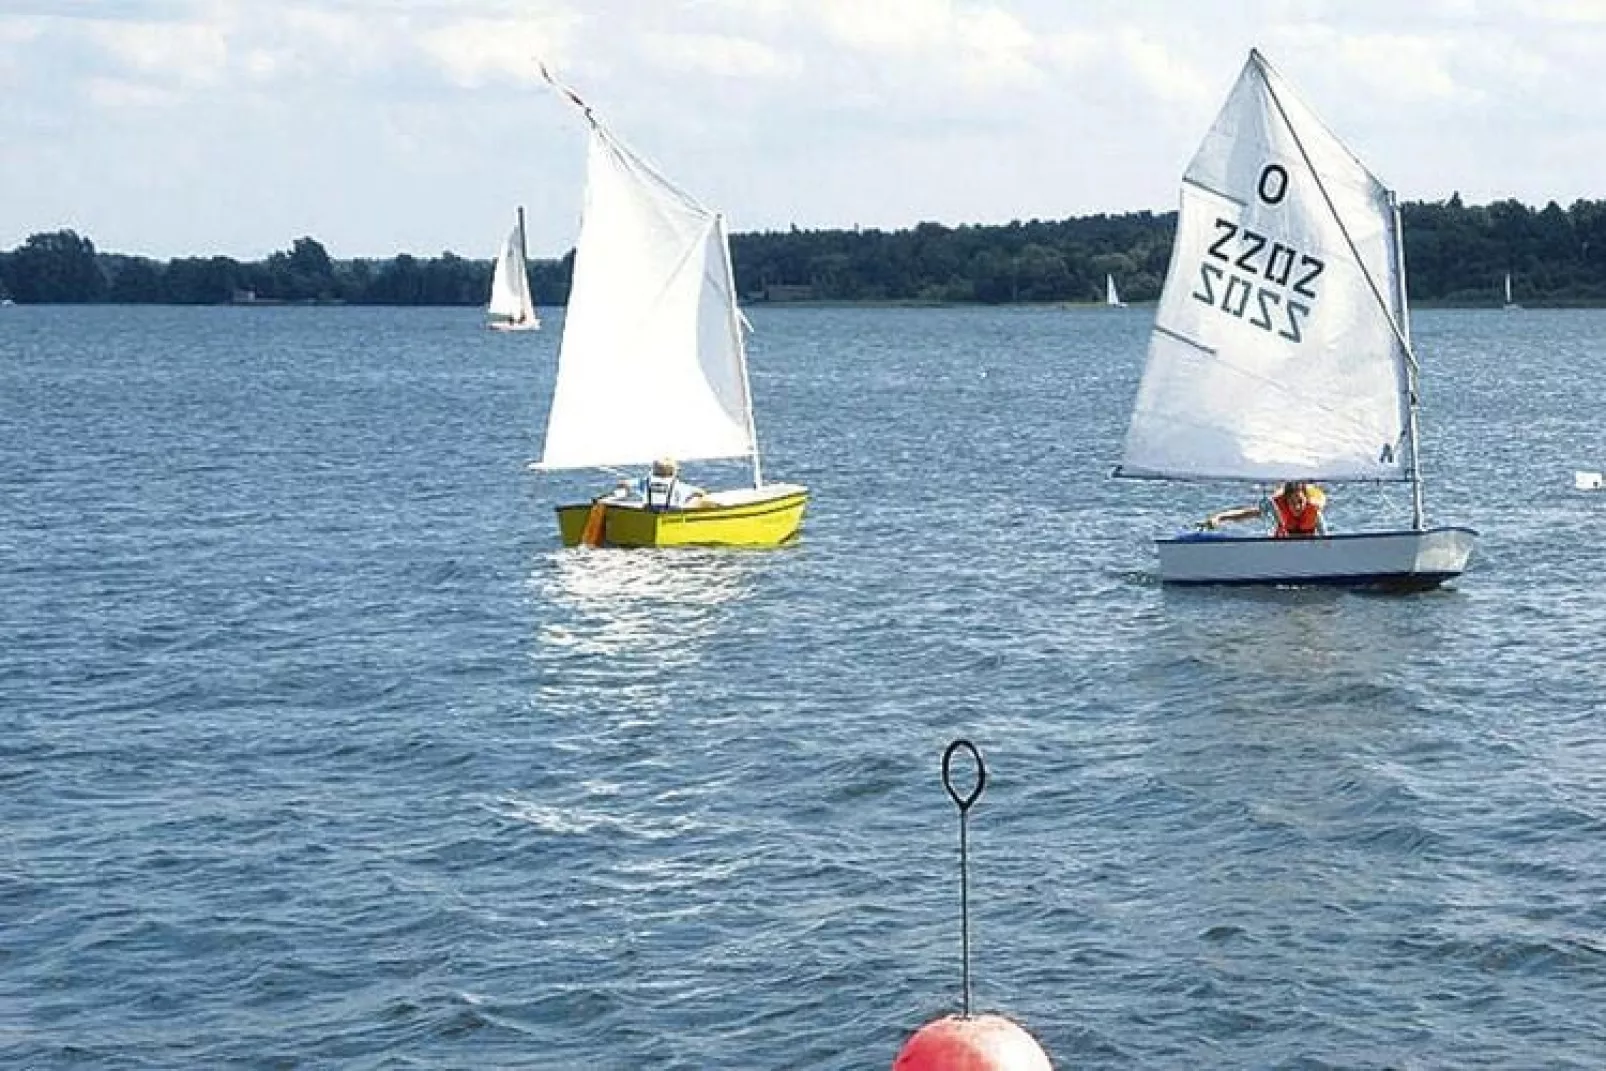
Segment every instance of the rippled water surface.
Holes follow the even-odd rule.
[[[1060,1067],[1606,1067],[1606,598],[1600,588],[1606,497],[1571,491],[1572,469],[1606,467],[1606,312],[1419,312],[1431,518],[1482,530],[1473,570],[1451,589],[1415,597],[1161,589],[1149,542],[1243,492],[1108,481],[1136,384],[1150,311],[755,309],[752,375],[768,475],[814,489],[803,540],[777,552],[561,551],[550,506],[610,479],[596,474],[533,475],[558,334],[499,336],[463,310],[15,308],[0,313],[0,1064],[17,1067],[886,1068],[910,1030],[959,1001],[957,817],[937,778],[942,747],[957,734],[977,741],[992,773],[971,825],[975,1000],[1032,1028]],[[1407,509],[1404,493],[1338,488],[1330,512],[1343,528]]]

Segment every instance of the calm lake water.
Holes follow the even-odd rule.
[[[1152,314],[1148,309],[753,309],[752,376],[768,476],[814,489],[802,542],[772,553],[561,551],[551,505],[602,485],[597,474],[534,475],[558,336],[484,332],[474,310],[14,308],[0,312],[0,1065],[33,1068],[886,1068],[911,1030],[959,1003],[957,821],[937,775],[943,746],[963,734],[983,749],[992,778],[971,819],[974,999],[1030,1027],[1060,1067],[1595,1068],[1606,1066],[1606,598],[1600,587],[1606,497],[1571,490],[1573,469],[1606,467],[1606,312],[1419,312],[1430,519],[1482,530],[1474,568],[1451,589],[1415,596],[1162,589],[1148,542],[1242,496],[1240,489],[1111,482]],[[1405,491],[1336,488],[1331,519],[1350,529],[1409,509]]]

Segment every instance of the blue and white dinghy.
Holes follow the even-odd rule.
[[[1417,358],[1411,345],[1399,213],[1395,196],[1329,132],[1258,52],[1254,51],[1181,182],[1179,225],[1117,477],[1171,480],[1276,483],[1287,481],[1410,483],[1413,511],[1411,527],[1298,540],[1201,534],[1157,539],[1162,581],[1183,584],[1332,584],[1427,590],[1464,572],[1477,534],[1466,527],[1427,527],[1418,454]]]

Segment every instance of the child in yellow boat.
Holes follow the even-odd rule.
[[[641,499],[649,510],[697,509],[711,504],[702,488],[680,481],[678,462],[668,457],[653,461],[649,475],[632,480],[620,480],[614,497],[632,497]]]

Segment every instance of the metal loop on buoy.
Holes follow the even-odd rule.
[[[952,741],[945,751],[942,761],[942,777],[945,789],[958,807],[962,815],[979,799],[983,792],[986,782],[986,769],[980,754],[974,745],[961,737]],[[968,794],[963,794],[956,788],[952,774],[952,764],[954,756],[960,749],[968,751],[975,765],[976,776],[974,785]]]

